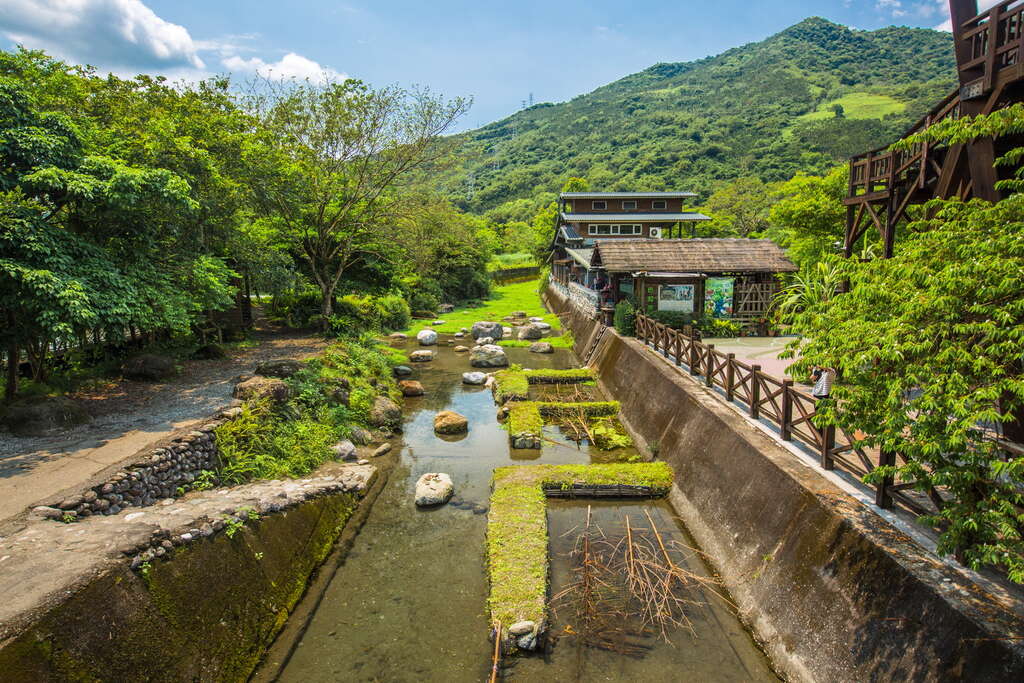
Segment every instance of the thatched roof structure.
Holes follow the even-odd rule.
[[[715,238],[696,238],[692,239],[629,239],[601,240],[596,243],[592,259],[593,266],[603,268],[608,272],[718,273],[759,273],[794,272],[799,270],[785,255],[782,249],[769,239]]]

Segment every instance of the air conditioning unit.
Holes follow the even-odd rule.
[[[658,227],[651,227],[650,230],[650,238],[661,238],[662,234],[662,228]]]

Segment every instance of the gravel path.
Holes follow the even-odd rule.
[[[230,358],[210,361],[186,361],[179,376],[167,382],[153,383],[118,380],[97,393],[85,393],[72,397],[83,405],[93,418],[90,422],[72,430],[39,437],[17,437],[5,432],[0,433],[0,523],[23,512],[38,502],[69,490],[75,490],[100,471],[125,459],[154,442],[213,413],[230,401],[235,378],[240,374],[251,371],[257,361],[274,358],[306,358],[317,354],[325,345],[324,340],[308,332],[276,332],[267,328],[255,331],[257,345],[236,351]]]

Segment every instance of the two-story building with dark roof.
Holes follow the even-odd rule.
[[[692,238],[692,225],[709,218],[702,214],[684,210],[684,200],[696,196],[691,193],[575,192],[560,195],[558,220],[552,245],[552,284],[558,292],[583,312],[609,320],[615,303],[628,296],[639,309],[647,312],[670,311],[689,315],[728,318],[749,329],[763,331],[771,301],[779,286],[777,275],[797,270],[782,249],[768,239]]]
[[[595,276],[589,266],[589,257],[597,241],[621,239],[657,239],[690,236],[693,223],[710,219],[706,215],[684,210],[685,202],[697,196],[689,192],[567,192],[560,194],[553,244],[552,275],[555,280],[563,283],[578,282],[593,287]]]

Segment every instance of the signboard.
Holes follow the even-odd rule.
[[[731,316],[733,312],[733,302],[734,278],[707,278],[705,286],[705,315],[717,318],[726,318]]]
[[[658,310],[663,311],[676,311],[686,313],[693,313],[694,309],[694,284],[681,284],[679,285],[662,285],[659,287],[658,302]]]

